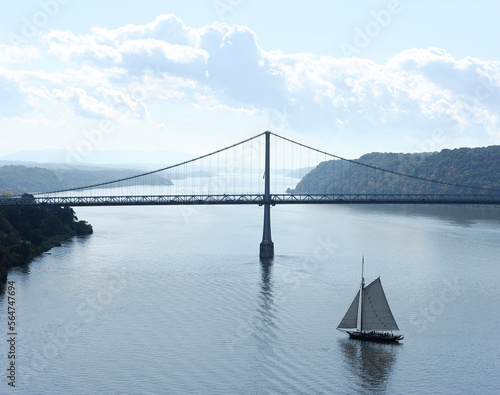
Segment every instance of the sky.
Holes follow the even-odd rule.
[[[200,156],[267,130],[346,158],[356,158],[367,152],[422,152],[467,146],[472,147],[500,144],[500,47],[496,41],[500,34],[500,2],[492,0],[390,0],[386,1],[292,0],[202,0],[125,2],[121,1],[42,0],[17,2],[1,1],[0,25],[0,157],[29,149],[64,149],[82,153],[108,150],[171,151]]]

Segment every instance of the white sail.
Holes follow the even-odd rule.
[[[359,307],[359,297],[360,293],[359,290],[354,299],[342,320],[338,326],[339,329],[350,329],[357,328],[357,323]]]
[[[362,308],[362,331],[375,331],[379,330],[386,331],[399,330],[391,311],[381,284],[380,277],[364,288]]]

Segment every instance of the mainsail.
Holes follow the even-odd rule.
[[[363,294],[361,330],[364,331],[374,331],[379,330],[386,331],[399,330],[389,306],[379,278],[374,281],[364,288]],[[346,319],[353,306],[352,304],[342,322]]]
[[[354,299],[344,317],[338,326],[339,329],[350,329],[357,328],[358,313],[359,307],[359,300],[360,292],[359,290]]]

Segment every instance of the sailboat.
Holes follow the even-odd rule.
[[[394,334],[393,331],[400,331],[394,318],[388,303],[379,277],[375,280],[365,287],[363,274],[364,270],[364,256],[362,259],[362,278],[360,290],[359,290],[337,329],[341,331],[349,334],[350,338],[364,340],[388,343],[397,342],[405,337],[401,334]]]

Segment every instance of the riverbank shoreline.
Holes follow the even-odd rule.
[[[70,239],[75,236],[83,236],[93,234],[93,229],[90,224],[77,218],[73,209],[69,207],[5,207],[0,210],[0,281],[5,281],[11,268],[29,264],[34,259],[53,248],[61,246],[62,242]]]

